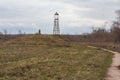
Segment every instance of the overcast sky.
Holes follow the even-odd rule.
[[[18,33],[18,30],[22,29],[22,32],[30,33],[34,33],[38,31],[38,29],[41,29],[41,32],[45,34],[48,33],[52,33],[53,27],[53,25],[54,13],[57,12],[60,14],[60,25],[61,33],[68,34],[78,34],[90,32],[92,26],[98,27],[102,26],[107,21],[109,26],[111,22],[115,20],[116,16],[115,11],[116,10],[120,9],[120,0],[0,0],[0,31],[3,32],[5,28],[8,32],[9,33]]]

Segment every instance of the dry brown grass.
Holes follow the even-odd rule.
[[[66,42],[61,38],[59,37],[61,36],[44,35],[31,35],[29,36],[25,36],[16,38],[12,40],[10,40],[4,43],[6,45],[44,45],[57,44],[61,44]]]
[[[96,49],[92,49],[84,46],[74,45],[70,45],[69,47],[63,46],[54,46],[40,45],[42,46],[36,45],[29,46],[27,45],[11,46],[7,46],[3,45],[5,46],[0,46],[0,79],[3,80],[103,80],[104,77],[106,73],[107,69],[111,63],[112,59],[112,54],[107,52]]]
[[[62,36],[41,35],[30,35],[32,36],[21,37],[5,42],[4,45],[0,45],[0,80],[103,80],[105,76],[107,69],[110,65],[112,61],[112,54],[108,52],[103,51],[100,49],[95,49],[89,48],[85,46],[80,46],[78,41],[76,44],[73,42],[71,43],[65,42],[68,41],[66,37]]]

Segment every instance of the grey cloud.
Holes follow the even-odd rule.
[[[90,23],[88,24],[87,26],[86,23],[87,21],[83,19],[95,20],[94,21],[94,22],[98,20],[103,21],[112,21],[115,19],[115,15],[114,11],[118,9],[120,9],[120,1],[118,0],[103,0],[105,1],[99,0],[51,0],[53,1],[49,0],[0,0],[0,22],[6,26],[8,27],[8,24],[6,23],[10,23],[17,27],[18,27],[17,23],[25,23],[27,24],[22,26],[28,26],[32,27],[28,24],[34,23],[38,24],[40,29],[42,29],[44,33],[51,33],[53,25],[53,16],[54,12],[58,11],[60,14],[60,26],[64,28],[64,32],[66,31],[67,34],[67,28],[73,27],[74,28],[74,31],[68,30],[72,33],[78,32],[74,27],[78,26],[82,27],[83,26],[87,27],[91,25],[89,25],[90,24],[98,24],[96,23]],[[51,30],[49,32],[47,29],[47,28]],[[67,23],[71,22],[70,23],[70,24]],[[89,21],[91,22],[93,21]],[[81,10],[82,9],[84,10]],[[88,32],[88,29],[87,30]]]

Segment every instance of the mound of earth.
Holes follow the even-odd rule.
[[[13,44],[18,45],[46,45],[59,44],[65,44],[66,40],[65,42],[65,38],[64,40],[61,36],[53,35],[28,35],[30,36],[25,36],[16,38],[11,40],[4,43],[5,44],[9,45],[10,44],[15,45]]]

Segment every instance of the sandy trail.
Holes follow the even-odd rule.
[[[102,49],[102,50],[107,51],[113,53],[114,53],[114,55],[112,61],[113,61],[109,69],[108,70],[105,80],[120,80],[120,53],[116,52],[106,49]],[[97,47],[89,46],[87,47],[95,48]]]
[[[108,50],[104,49],[104,50],[114,53],[113,61],[110,68],[109,69],[106,77],[105,80],[120,80],[120,68],[119,70],[120,62],[120,53]]]

